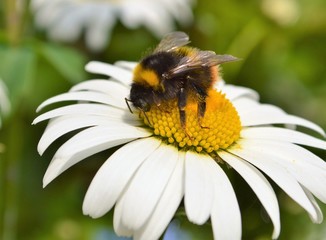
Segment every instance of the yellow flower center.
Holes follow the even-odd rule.
[[[154,129],[153,130],[154,134],[164,139],[170,144],[174,144],[180,148],[184,148],[194,150],[198,152],[202,152],[213,153],[221,148],[221,149],[225,149],[239,139],[241,127],[240,119],[236,110],[230,101],[224,97],[225,95],[215,90],[210,90],[206,99],[206,109],[204,117],[199,122],[197,112],[197,103],[195,100],[189,99],[185,110],[186,114],[186,124],[184,129],[180,123],[179,111],[176,99],[165,102],[158,106],[152,106],[149,112],[140,114],[145,124]]]

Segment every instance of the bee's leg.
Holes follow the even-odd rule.
[[[198,102],[198,107],[197,114],[198,122],[201,127],[203,127],[201,123],[202,120],[204,116],[206,109],[206,103],[205,98],[202,102],[201,98]]]
[[[198,102],[197,114],[198,124],[203,128],[207,128],[207,127],[202,125],[202,120],[205,114],[206,110],[206,99],[207,95],[205,91],[204,91],[200,88],[196,87]]]
[[[206,102],[205,100],[203,101],[199,101],[198,104],[197,116],[198,120],[198,123],[202,129],[203,128],[209,129],[209,127],[205,126],[202,124],[202,120],[204,116],[206,109]]]
[[[180,123],[182,128],[185,129],[186,121],[186,114],[185,109],[187,101],[187,96],[186,89],[182,87],[179,92],[178,95],[178,106],[180,118]]]
[[[181,126],[184,130],[185,133],[189,139],[193,139],[191,135],[187,132],[186,125],[186,114],[185,110],[187,101],[187,91],[184,87],[180,89],[178,96],[178,105],[180,118],[180,122]]]

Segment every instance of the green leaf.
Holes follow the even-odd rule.
[[[55,44],[51,43],[46,43],[41,46],[41,55],[61,74],[68,80],[72,83],[76,83],[81,81],[85,79],[86,74],[84,70],[84,66],[86,62],[86,57],[82,54],[74,49]]]
[[[35,77],[36,65],[36,55],[31,49],[23,47],[17,48],[13,48],[8,46],[2,45],[0,48],[0,57],[1,61],[0,68],[0,77],[3,79],[7,86],[9,91],[9,97],[14,108],[19,101],[22,97],[24,95],[29,92],[32,86]]]

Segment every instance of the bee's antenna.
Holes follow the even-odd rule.
[[[140,112],[145,116],[147,122],[149,123],[150,127],[154,127],[153,126],[148,117],[146,114],[145,110],[144,112],[141,108],[139,108]]]
[[[129,102],[133,102],[129,99],[125,98],[125,101],[127,105],[130,112],[133,113],[133,112],[129,104]]]

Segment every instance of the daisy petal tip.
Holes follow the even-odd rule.
[[[31,125],[35,125],[41,122],[42,121],[40,117],[41,116],[39,116],[35,118],[31,124]]]
[[[94,212],[88,211],[87,214],[84,213],[84,215],[88,215],[90,217],[94,219],[96,219],[104,216],[106,213]]]
[[[82,207],[82,209],[83,215],[88,216],[92,218],[94,218],[91,214],[88,208],[85,204],[85,202]]]
[[[322,135],[325,139],[326,137],[326,133],[322,128]]]
[[[85,68],[86,71],[89,71],[89,69],[92,69],[93,64],[94,66],[95,61],[91,61],[87,63],[84,68]]]
[[[64,164],[61,162],[64,162],[65,159],[53,159],[50,165],[46,171],[46,172],[43,178],[43,188],[45,187],[51,182],[66,169],[63,169]]]
[[[317,224],[321,224],[323,222],[322,218],[321,220],[319,219],[315,222],[313,223]]]
[[[84,205],[82,209],[83,215],[91,217],[93,219],[95,219],[100,217],[102,216],[98,216],[98,215],[91,212],[90,209],[89,209],[86,207]]]
[[[271,237],[273,240],[277,240],[279,237],[280,233],[280,229],[275,229],[274,227],[274,230],[272,234],[272,237]]]
[[[43,187],[44,188],[48,186],[48,184],[53,180],[49,180],[45,178],[45,177],[44,175],[43,182],[42,188]]]
[[[83,215],[88,216],[94,219],[97,218],[101,217],[93,211],[92,211],[90,206],[84,202],[83,207],[82,205],[82,209]]]
[[[43,155],[44,151],[40,150],[42,149],[37,149],[38,154],[41,156]]]
[[[41,116],[39,116],[35,118],[31,124],[31,125],[35,125],[41,122],[42,121],[40,117]]]
[[[187,216],[187,217],[190,223],[191,222],[193,224],[198,225],[202,225],[206,223],[208,219],[204,219],[200,218],[197,217],[197,218]]]
[[[51,182],[60,174],[62,173],[62,168],[63,164],[61,163],[65,162],[65,159],[54,158],[46,171],[46,172],[43,178],[43,187],[45,187]]]
[[[40,142],[37,147],[37,151],[40,156],[42,156],[44,153],[46,149],[43,145],[45,145]]]
[[[323,216],[321,215],[322,216],[317,215],[319,216],[311,216],[310,214],[310,217],[311,221],[315,224],[321,224],[323,221]],[[322,214],[321,211],[320,213]]]
[[[42,108],[42,103],[41,105],[37,107],[36,112],[37,113],[39,113],[40,112]]]
[[[94,218],[92,214],[91,213],[90,204],[88,202],[86,196],[83,202],[82,209],[83,215],[88,216]]]
[[[36,113],[39,113],[46,105],[47,100],[43,101],[36,109]]]
[[[315,125],[315,129],[314,130],[320,134],[323,138],[326,138],[326,133],[324,129],[322,127],[318,125],[313,123]]]
[[[85,66],[85,70],[88,72],[92,72],[91,73],[97,72],[98,69],[102,67],[103,63],[96,61],[92,61],[88,62]]]
[[[86,196],[88,195],[86,195],[83,203],[82,210],[83,214],[92,218],[95,219],[99,218],[105,215],[108,211],[103,209],[101,206],[101,204],[96,201],[92,198],[91,199]]]

